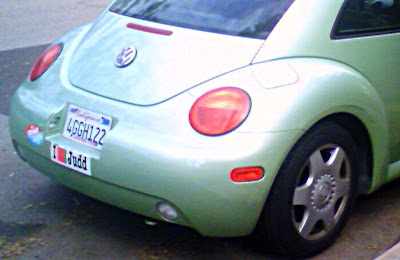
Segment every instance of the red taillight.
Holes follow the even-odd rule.
[[[45,50],[37,60],[34,65],[30,73],[29,78],[30,82],[35,80],[44,74],[47,70],[59,56],[63,48],[63,44],[62,43],[58,43],[49,47],[49,48]]]
[[[195,130],[201,134],[213,136],[225,134],[239,127],[246,119],[250,111],[251,103],[250,98],[246,92],[238,88],[230,87],[225,87],[217,89],[208,92],[199,98],[192,107],[189,116],[190,123]]]
[[[249,167],[245,168],[240,168],[232,170],[230,177],[233,182],[247,182],[256,181],[262,179],[264,175],[264,172],[263,168],[259,167]]]

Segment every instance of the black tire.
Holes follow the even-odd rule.
[[[266,202],[256,230],[256,237],[264,248],[289,256],[299,258],[307,257],[317,254],[332,244],[343,227],[356,198],[359,166],[356,159],[357,147],[350,133],[340,126],[331,122],[326,122],[317,125],[308,131],[295,145],[285,160],[275,180]]]

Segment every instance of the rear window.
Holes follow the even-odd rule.
[[[170,25],[210,32],[261,39],[265,39],[273,29],[294,0],[254,0],[250,1],[240,0],[118,0],[111,6],[110,11],[129,17]]]

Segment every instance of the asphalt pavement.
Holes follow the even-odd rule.
[[[11,96],[19,85],[23,80],[27,79],[28,74],[36,59],[46,48],[49,44],[44,44],[46,45],[42,45],[26,48],[9,50],[5,51],[0,51],[0,113],[4,115],[8,115],[8,108],[11,100]]]
[[[58,37],[64,32],[97,16],[109,1],[57,1],[45,0],[30,2],[24,7],[24,0],[13,0],[3,4],[7,6],[0,11],[0,18],[4,23],[0,31],[0,258],[23,259],[277,259],[277,256],[269,255],[254,246],[251,238],[204,238],[191,229],[162,223],[155,227],[146,226],[142,217],[89,198],[56,183],[41,174],[19,159],[12,146],[9,135],[7,114],[11,96],[15,89],[26,77],[35,60],[51,41]],[[359,198],[355,208],[343,232],[333,246],[313,259],[373,259],[393,246],[384,259],[400,259],[398,246],[394,246],[400,237],[400,181],[396,181],[382,188],[372,195]],[[27,32],[31,33],[27,39],[19,40]],[[58,21],[61,16],[64,20]]]
[[[0,51],[39,45],[47,44],[55,40],[65,32],[85,23],[93,21],[105,8],[111,1],[109,0],[43,0],[33,1],[19,0],[5,1],[1,1],[0,16],[1,25],[0,28]]]

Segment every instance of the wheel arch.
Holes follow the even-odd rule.
[[[370,193],[384,184],[388,177],[389,147],[389,129],[387,116],[384,103],[375,87],[359,72],[347,65],[336,61],[318,58],[293,58],[289,62],[300,78],[297,84],[304,94],[301,98],[295,99],[294,106],[289,110],[291,115],[304,119],[300,124],[305,132],[325,121],[332,121],[349,131],[360,149],[366,149],[363,160],[364,164],[361,175],[359,192],[363,194]],[[318,113],[310,113],[311,110],[318,111]]]

